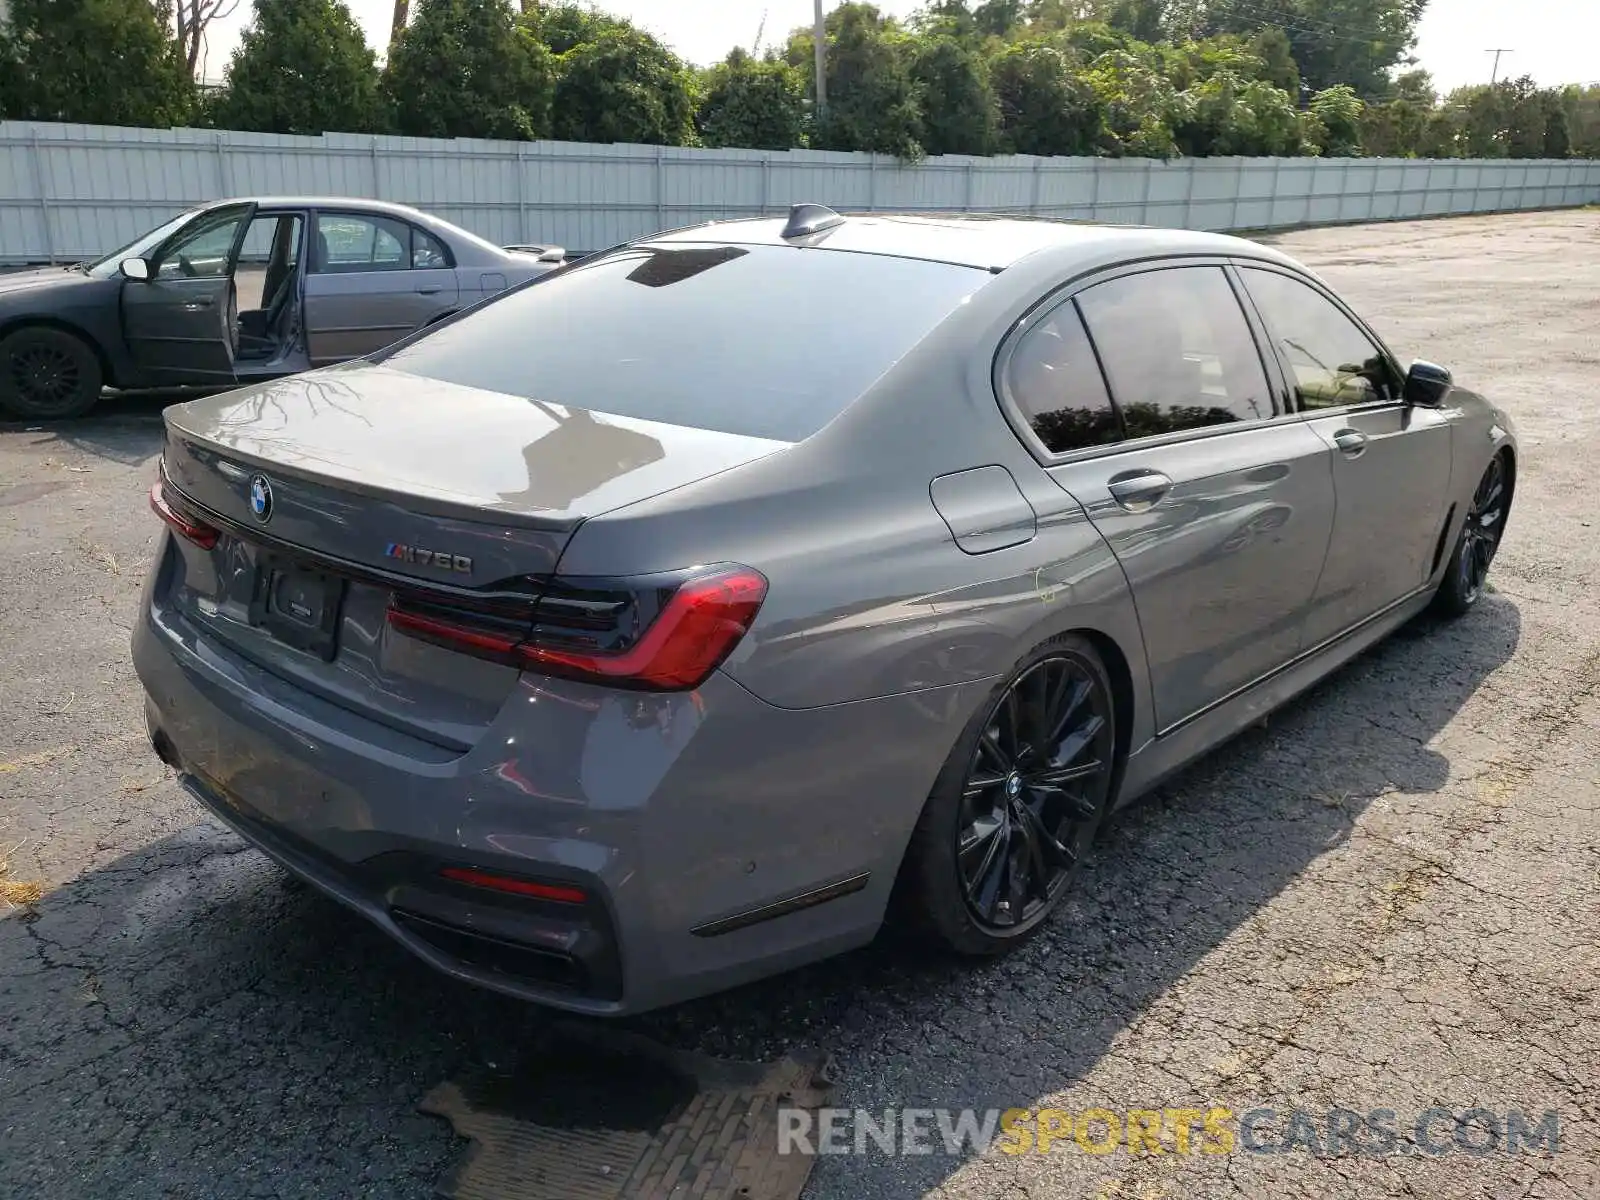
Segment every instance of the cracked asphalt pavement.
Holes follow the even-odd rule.
[[[1600,210],[1312,230],[1272,238],[1338,286],[1402,354],[1441,362],[1514,413],[1523,438],[1517,502],[1485,602],[1458,624],[1412,626],[1165,787],[1110,828],[1071,902],[1020,955],[978,968],[928,960],[892,944],[630,1023],[674,1045],[753,1059],[819,1046],[837,1055],[837,1104],[852,1107],[1178,1108],[1395,1110],[1402,1135],[1394,1155],[1085,1153],[1069,1141],[1049,1154],[819,1157],[807,1195],[815,1200],[892,1198],[1477,1197],[1592,1200],[1600,1191],[1600,522],[1592,503],[1600,445]],[[0,427],[0,833],[13,878],[46,885],[36,907],[0,912],[0,1196],[21,1198],[426,1197],[465,1145],[414,1106],[433,1085],[468,1067],[513,1062],[548,1016],[437,977],[345,911],[301,887],[199,812],[147,749],[127,638],[157,527],[143,502],[159,447],[159,401],[127,397],[79,424]],[[1411,1116],[1433,1107],[1560,1114],[1558,1153],[1421,1154],[1405,1135]]]

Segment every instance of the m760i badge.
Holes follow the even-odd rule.
[[[421,548],[399,543],[387,543],[384,556],[399,561],[461,573],[471,573],[473,566],[473,558],[447,552]]]

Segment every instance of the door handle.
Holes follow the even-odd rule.
[[[1367,442],[1366,436],[1353,428],[1343,428],[1333,433],[1333,440],[1337,448],[1348,457],[1356,457],[1363,453]]]
[[[214,300],[210,297],[199,297],[185,302],[183,308],[187,311],[198,311],[214,306]]]
[[[1108,490],[1114,501],[1127,512],[1141,513],[1155,506],[1173,486],[1171,478],[1158,471],[1142,469],[1114,476],[1107,484]]]
[[[418,294],[425,295],[431,295],[436,294],[442,291],[442,285],[431,284],[429,285],[418,285],[415,290]]]

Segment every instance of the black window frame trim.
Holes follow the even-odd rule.
[[[1274,346],[1269,354],[1266,347],[1268,331],[1233,269],[1236,262],[1255,262],[1259,260],[1215,253],[1154,256],[1095,268],[1069,280],[1041,296],[1013,322],[999,342],[991,368],[991,387],[1007,424],[1040,466],[1051,468],[1138,450],[1245,432],[1306,420],[1306,412],[1296,409]],[[1092,329],[1076,302],[1079,295],[1093,287],[1118,278],[1186,267],[1220,267],[1248,329],[1277,412],[1272,417],[1239,421],[1120,440],[1070,451],[1053,452],[1046,448],[1025,417],[1009,385],[1009,364],[1021,340],[1040,322],[1068,303],[1073,305],[1093,351],[1103,387],[1120,424],[1126,429],[1122,409],[1105,368]]]

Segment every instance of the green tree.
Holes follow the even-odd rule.
[[[507,0],[421,0],[415,18],[392,47],[383,82],[400,133],[416,136],[527,139],[544,135],[548,127],[551,84],[549,49],[516,26]]]
[[[909,26],[919,37],[930,38],[948,37],[963,41],[975,39],[979,34],[976,17],[963,0],[931,0],[923,8],[916,11],[908,19]]]
[[[1394,84],[1394,98],[1398,100],[1407,100],[1427,109],[1431,109],[1438,103],[1438,97],[1432,83],[1431,75],[1426,70],[1414,69],[1402,73],[1396,77]]]
[[[1600,158],[1600,84],[1583,87],[1573,85],[1562,90],[1560,101],[1566,119],[1571,155],[1584,158]]]
[[[1572,144],[1570,124],[1560,93],[1552,91],[1543,92],[1546,124],[1545,133],[1544,158],[1566,158],[1572,154]]]
[[[759,62],[737,47],[724,62],[708,70],[703,81],[695,120],[703,146],[782,150],[805,145],[806,117],[804,76],[782,60]]]
[[[1004,38],[1010,36],[1023,26],[1027,7],[1025,0],[984,0],[973,8],[973,20],[977,32],[983,36]]]
[[[1091,61],[1103,54],[1117,50],[1131,51],[1139,48],[1139,42],[1127,33],[1100,21],[1079,21],[1071,24],[1061,33],[1060,42],[1076,54],[1077,58],[1083,62]]]
[[[1027,39],[1004,48],[991,65],[991,80],[999,109],[1001,142],[1007,152],[1043,155],[1081,155],[1093,153],[1101,131],[1100,105],[1092,89],[1080,78],[1066,53],[1042,39]]]
[[[525,21],[548,46],[553,54],[564,54],[581,44],[596,41],[605,33],[628,27],[626,22],[599,11],[572,3],[564,3],[545,8],[534,8],[527,10]]]
[[[1362,119],[1365,106],[1349,85],[1339,85],[1316,93],[1309,102],[1309,111],[1317,117],[1323,132],[1321,140],[1322,153],[1331,157],[1359,156],[1362,152]]]
[[[1365,153],[1380,157],[1446,157],[1452,152],[1453,124],[1447,115],[1438,109],[1438,98],[1428,71],[1417,69],[1401,73],[1395,78],[1392,98],[1382,103],[1368,104],[1363,114],[1362,142]]]
[[[1563,94],[1552,89],[1539,89],[1531,78],[1526,76],[1492,85],[1475,85],[1452,90],[1430,122],[1424,140],[1430,143],[1426,153],[1473,158],[1523,158],[1564,157],[1573,151],[1573,128]]]
[[[1209,31],[1253,34],[1264,26],[1277,25],[1286,31],[1301,78],[1314,91],[1348,83],[1363,99],[1382,99],[1390,92],[1392,69],[1407,62],[1426,0],[1274,0],[1268,5],[1256,0],[1207,0],[1201,17]]]
[[[1104,21],[1111,27],[1129,35],[1137,41],[1152,45],[1163,37],[1163,23],[1166,7],[1165,0],[1115,0],[1105,11]]]
[[[1159,70],[1159,60],[1115,50],[1096,59],[1082,77],[1094,93],[1103,112],[1103,149],[1112,156],[1172,157],[1178,153],[1173,128],[1182,118],[1184,104],[1163,71]]]
[[[195,101],[194,85],[166,25],[166,15],[146,0],[11,0],[9,24],[0,24],[0,118],[154,127],[181,125],[190,117]]]
[[[844,3],[828,16],[829,44],[826,66],[827,103],[817,123],[814,144],[824,149],[869,151],[891,154],[908,162],[922,158],[920,93],[910,68],[910,43],[869,3]],[[790,39],[792,51],[798,39]]]
[[[1203,39],[1164,45],[1153,50],[1163,61],[1163,68],[1175,88],[1182,92],[1223,72],[1241,80],[1259,79],[1269,82],[1271,73],[1266,63],[1254,50],[1251,43],[1238,35],[1224,34]]]
[[[1432,105],[1423,105],[1404,96],[1384,103],[1366,105],[1362,115],[1361,139],[1364,153],[1378,157],[1411,157],[1425,154],[1427,123],[1433,112]]]
[[[1461,136],[1459,126],[1454,114],[1443,108],[1431,111],[1424,120],[1421,139],[1417,148],[1417,156],[1425,158],[1448,158],[1461,156]]]
[[[606,143],[621,142],[661,145],[692,145],[697,142],[692,74],[682,62],[655,38],[626,22],[610,20],[593,29],[590,39],[576,44],[555,58],[556,78],[553,102],[553,135],[557,139]]]
[[[1179,146],[1188,154],[1230,156],[1288,156],[1300,153],[1304,147],[1303,131],[1306,127],[1287,93],[1259,80],[1245,80],[1230,71],[1220,71],[1187,91],[1185,119],[1176,133]]]
[[[920,93],[922,107],[921,142],[929,155],[954,154],[984,155],[993,152],[998,123],[995,99],[989,84],[986,66],[977,51],[952,37],[919,38],[912,49],[910,74]]]
[[[291,134],[319,134],[326,131],[365,132],[380,129],[384,118],[375,59],[358,24],[342,0],[256,0],[253,23],[243,34],[228,71],[226,89],[210,109],[210,120],[224,128]]]
[[[1300,91],[1300,75],[1288,35],[1279,27],[1271,26],[1259,30],[1250,41],[1249,50],[1261,63],[1255,76],[1285,91],[1292,97],[1298,98]]]

